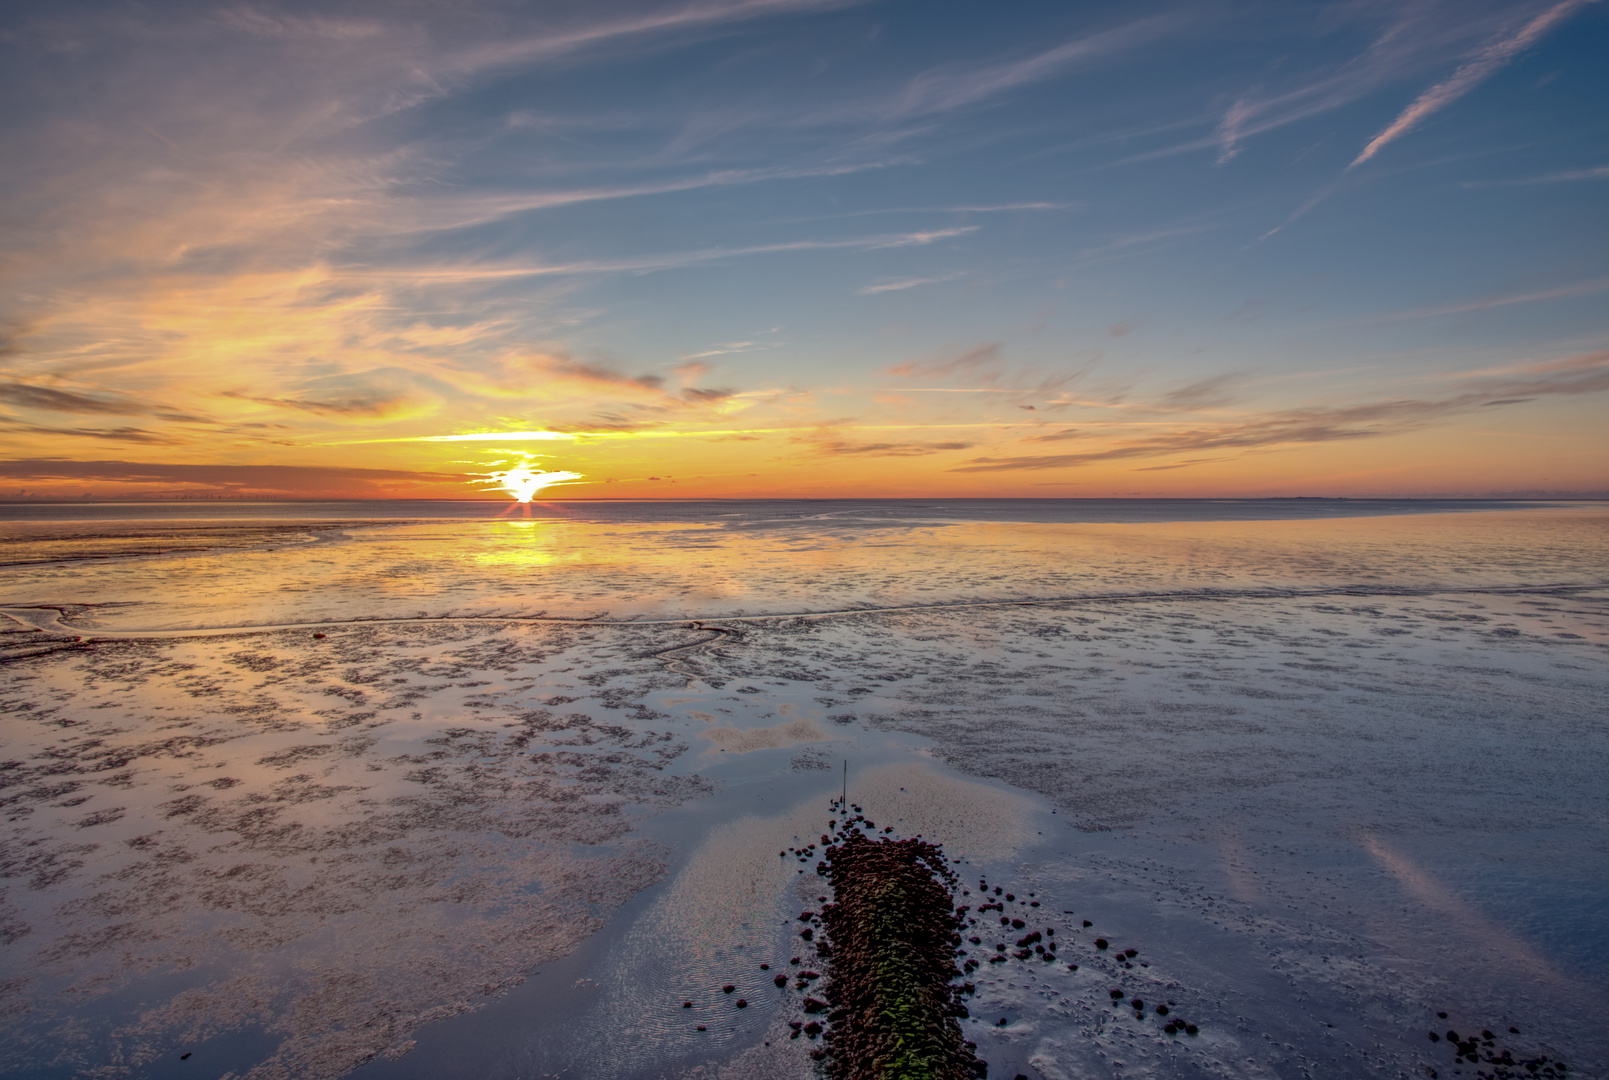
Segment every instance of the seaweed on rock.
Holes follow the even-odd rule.
[[[824,871],[833,888],[834,902],[824,906],[819,919],[826,940],[817,949],[827,962],[826,996],[829,1015],[822,1061],[829,1080],[967,1080],[985,1076],[987,1068],[963,1039],[958,1020],[967,1015],[955,962],[965,911],[954,908],[955,879],[939,846],[916,839],[872,839],[852,827],[824,852]]]

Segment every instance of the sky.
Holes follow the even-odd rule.
[[[505,469],[557,477],[542,498],[1482,496],[1609,494],[1609,4],[1587,0],[1388,0],[963,4],[932,0],[705,0],[550,2],[97,3],[59,0],[0,18],[0,498],[509,498],[494,483]]]

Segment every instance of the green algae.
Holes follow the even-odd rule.
[[[826,996],[829,1013],[821,1060],[829,1080],[972,1080],[986,1075],[986,1066],[963,1039],[958,1020],[967,1015],[955,961],[964,912],[954,908],[955,879],[939,847],[920,840],[871,839],[852,828],[824,853],[825,874],[833,887],[834,901],[820,913],[826,940],[817,950],[827,962]]]

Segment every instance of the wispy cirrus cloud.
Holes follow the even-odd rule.
[[[1453,20],[1435,3],[1416,3],[1394,6],[1384,23],[1376,28],[1367,47],[1340,63],[1321,70],[1316,76],[1272,90],[1262,86],[1241,95],[1223,113],[1212,135],[1141,155],[1138,160],[1217,147],[1217,164],[1224,164],[1241,154],[1247,139],[1344,108],[1400,80],[1441,63],[1479,34],[1488,33],[1501,17],[1488,10],[1468,9]],[[1350,9],[1355,18],[1370,19],[1378,9],[1357,5]]]
[[[1609,165],[1586,168],[1565,170],[1544,175],[1504,180],[1472,181],[1463,182],[1458,186],[1468,189],[1499,187],[1542,185],[1550,184],[1609,179]]]
[[[856,291],[861,295],[874,295],[882,293],[906,290],[924,285],[942,283],[955,280],[962,276],[959,272],[935,276],[903,279],[884,283],[864,286]]]
[[[428,393],[417,373],[397,368],[384,368],[309,379],[298,385],[296,396],[282,397],[256,395],[247,391],[233,390],[224,391],[221,396],[270,407],[308,413],[329,418],[391,418],[429,414],[439,405],[439,399]]]
[[[911,80],[889,109],[891,116],[903,118],[953,110],[988,99],[1030,83],[1057,77],[1075,68],[1106,61],[1181,30],[1188,21],[1181,15],[1148,17],[1084,37],[1074,39],[1031,55],[978,67],[934,69]]]
[[[672,370],[683,382],[679,389],[668,386],[665,377],[655,373],[627,374],[605,364],[580,360],[559,351],[507,356],[492,376],[470,372],[452,382],[455,389],[488,397],[500,397],[527,402],[540,401],[551,407],[572,403],[586,403],[594,415],[634,427],[644,423],[646,417],[657,417],[659,421],[675,417],[726,416],[750,407],[765,394],[726,387],[701,387],[690,384],[711,368],[696,362],[683,364]]]
[[[855,6],[867,0],[728,0],[724,2],[696,3],[656,10],[652,9],[611,19],[582,22],[573,28],[521,37],[509,41],[484,44],[456,52],[443,66],[473,72],[550,59],[614,44],[628,44],[649,38],[670,36],[750,20]]]
[[[356,279],[382,280],[389,279],[435,283],[465,283],[521,278],[651,272],[678,269],[735,258],[783,253],[856,249],[869,251],[924,246],[977,231],[981,226],[969,225],[901,233],[886,233],[833,239],[801,240],[736,247],[719,247],[661,254],[538,265],[510,265],[481,260],[462,265],[345,266],[342,271]]]
[[[1374,157],[1385,147],[1413,130],[1431,115],[1451,105],[1504,67],[1580,8],[1598,0],[1560,0],[1528,20],[1516,30],[1506,29],[1498,39],[1483,46],[1465,60],[1450,77],[1424,91],[1385,128],[1369,140],[1343,171],[1342,177],[1316,191],[1281,223],[1262,235],[1263,240],[1281,231],[1342,189],[1346,177]],[[1226,141],[1226,147],[1233,146],[1233,141]]]
[[[896,205],[812,215],[806,218],[784,219],[793,223],[876,216],[912,214],[928,215],[1031,213],[1082,209],[1085,204],[1075,201],[1039,201],[992,204],[922,205]],[[888,166],[908,163],[901,159],[889,159]]]
[[[1441,414],[1447,410],[1415,401],[1332,409],[1296,410],[1283,414],[1209,426],[1196,426],[1076,453],[978,458],[950,471],[959,472],[998,472],[1053,469],[1216,449],[1245,449],[1282,445],[1319,443],[1370,438],[1405,430],[1408,424],[1422,422],[1428,413]]]
[[[1219,165],[1238,157],[1248,139],[1349,106],[1386,88],[1461,58],[1456,72],[1424,93],[1366,146],[1352,165],[1360,164],[1434,112],[1456,100],[1507,63],[1580,6],[1595,0],[1560,0],[1514,29],[1515,7],[1502,4],[1445,4],[1422,2],[1389,6],[1358,5],[1337,7],[1335,29],[1355,19],[1373,19],[1380,10],[1390,13],[1361,52],[1307,80],[1272,90],[1263,87],[1241,94],[1222,114],[1213,134],[1126,159],[1134,162],[1216,146]],[[1484,41],[1471,54],[1469,46]]]
[[[946,375],[961,373],[973,374],[998,367],[1001,361],[1002,341],[984,343],[962,350],[951,352],[933,359],[924,361],[906,361],[887,368],[887,374],[903,377]]]
[[[1502,376],[1469,378],[1467,390],[1446,396],[1410,398],[1343,406],[1296,408],[1227,419],[1213,424],[1193,424],[1115,442],[1103,441],[1099,433],[1071,430],[1032,437],[1024,441],[1068,441],[1082,438],[1098,443],[1089,450],[1065,454],[979,457],[949,471],[966,473],[1024,471],[1080,467],[1106,462],[1225,450],[1239,450],[1371,439],[1405,433],[1458,414],[1481,408],[1519,404],[1541,397],[1609,392],[1609,351],[1599,351],[1558,360],[1523,365]]]
[[[1386,146],[1416,127],[1432,114],[1452,104],[1489,78],[1579,9],[1594,0],[1562,0],[1527,21],[1519,30],[1481,49],[1447,79],[1427,89],[1390,124],[1368,142],[1347,168],[1355,168],[1373,158]]]
[[[64,460],[35,458],[0,461],[0,476],[10,481],[37,484],[69,483],[78,487],[111,483],[123,489],[147,489],[152,496],[195,490],[274,496],[302,497],[330,493],[349,498],[355,491],[375,497],[396,492],[399,485],[463,486],[463,475],[405,470],[317,466],[226,464],[158,463],[117,460]]]
[[[1226,459],[1219,457],[1210,457],[1208,458],[1197,458],[1164,465],[1146,466],[1137,468],[1131,471],[1140,472],[1146,472],[1169,471],[1197,466],[1221,461]]]
[[[52,427],[40,425],[11,424],[0,421],[0,432],[26,436],[54,436],[73,439],[87,439],[105,442],[164,445],[173,445],[183,441],[174,437],[169,433],[129,426],[108,429],[82,426],[70,428]]]
[[[1245,380],[1244,374],[1230,372],[1204,378],[1163,393],[1157,402],[1163,409],[1188,411],[1225,406],[1235,400],[1238,391]]]
[[[1609,277],[1599,277],[1553,288],[1487,297],[1479,300],[1420,308],[1383,314],[1356,321],[1375,322],[1393,322],[1465,313],[1531,303],[1593,295],[1609,291]]]
[[[1021,202],[986,205],[961,205],[937,207],[924,210],[917,208],[911,208],[900,212],[978,213],[997,213],[1068,210],[1080,208],[1083,204],[1069,201],[1055,202]],[[874,212],[896,212],[895,210],[873,211]]]
[[[501,71],[565,55],[597,62],[617,46],[633,53],[744,23],[854,6],[855,0],[736,0],[664,7],[614,3],[516,18],[467,4],[449,21],[421,8],[378,15],[337,4],[315,17],[271,3],[223,8],[200,18],[160,13],[39,14],[14,25],[10,43],[39,61],[40,86],[60,74],[49,67],[68,54],[93,58],[120,91],[101,100],[80,86],[75,115],[10,129],[14,167],[0,174],[0,193],[14,213],[2,316],[23,327],[9,347],[28,373],[0,397],[24,412],[159,416],[145,400],[178,402],[167,414],[195,419],[215,405],[221,437],[239,417],[271,412],[317,425],[365,425],[403,420],[490,397],[615,393],[650,408],[735,409],[737,392],[696,386],[677,393],[550,366],[534,385],[503,365],[510,351],[579,316],[562,308],[577,278],[636,274],[770,254],[888,249],[937,243],[977,226],[708,248],[632,258],[585,258],[517,267],[451,236],[541,210],[801,179],[818,180],[886,166],[889,160],[821,160],[695,169],[644,162],[618,183],[532,184],[527,177],[499,192],[451,171],[441,135],[403,138],[364,127],[372,120],[452,97]],[[184,90],[158,72],[183,71]],[[111,432],[122,438],[147,438],[131,427]]]
[[[499,222],[520,214],[598,202],[633,199],[713,188],[724,188],[783,181],[827,178],[892,167],[907,163],[907,159],[889,158],[850,163],[714,170],[699,174],[629,185],[609,185],[548,191],[495,192],[482,194],[401,198],[393,200],[392,213],[399,215],[392,228],[411,233],[465,229]]]
[[[88,395],[54,387],[15,382],[0,382],[0,401],[28,409],[65,413],[127,415],[150,412],[149,406],[124,399]]]
[[[956,452],[972,448],[975,444],[969,441],[884,441],[870,442],[856,441],[826,433],[818,432],[798,436],[793,441],[808,447],[817,454],[842,457],[920,457],[949,452]]]
[[[678,374],[702,374],[710,370],[709,365],[697,362],[712,357],[737,354],[775,347],[774,345],[750,341],[721,343],[717,347],[693,353],[682,354],[681,358],[684,362],[672,370]]]
[[[921,393],[1000,394],[1011,404],[1043,406],[1055,409],[1068,404],[1067,388],[1085,377],[1090,369],[1088,364],[1071,369],[1054,366],[1013,366],[1006,361],[1003,342],[996,341],[963,348],[950,347],[926,358],[900,362],[885,369],[885,374],[902,379],[940,380],[959,377],[965,384],[957,387],[933,386],[885,386],[882,400],[897,400],[901,395]]]
[[[674,6],[599,3],[580,7],[581,16],[568,18],[554,10],[552,21],[532,30],[468,5],[454,11],[419,9],[394,18],[329,14],[308,16],[260,5],[228,7],[170,33],[183,35],[215,28],[266,39],[303,52],[344,62],[348,71],[368,75],[390,67],[392,74],[333,114],[343,123],[390,114],[463,89],[466,84],[518,66],[582,57],[595,60],[611,51],[643,52],[743,23],[858,6],[867,0],[708,0]],[[151,37],[152,23],[127,23],[138,36]]]

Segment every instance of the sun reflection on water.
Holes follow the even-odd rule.
[[[545,523],[529,520],[514,520],[499,523],[504,532],[503,539],[509,542],[505,547],[501,545],[494,549],[476,551],[471,560],[480,566],[539,567],[575,561],[580,557],[576,550],[561,550],[554,533],[543,527]]]

